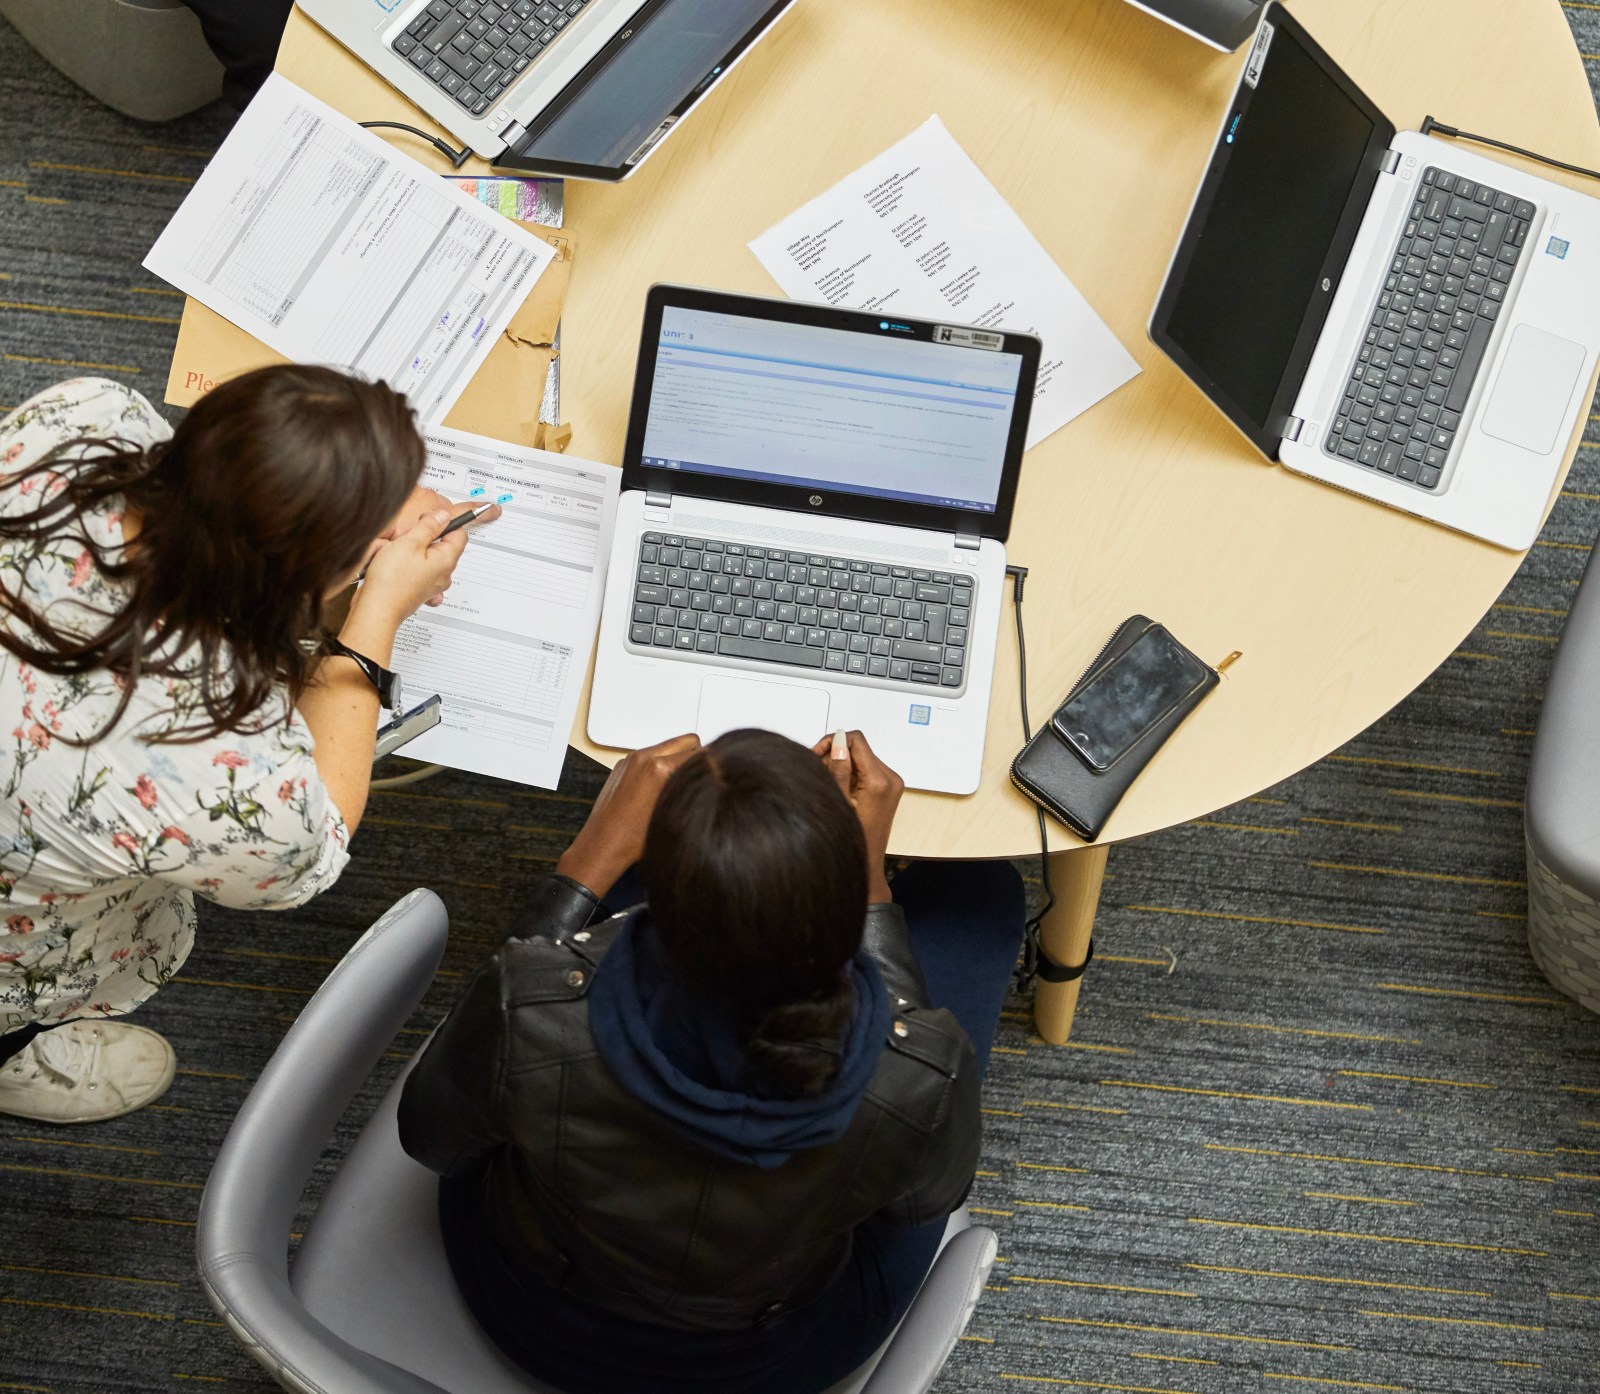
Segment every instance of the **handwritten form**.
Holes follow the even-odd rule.
[[[787,295],[799,300],[1035,334],[1044,346],[1027,441],[1031,447],[1136,375],[1140,367],[937,118],[932,117],[912,134],[748,244]]]
[[[554,254],[548,245],[275,73],[251,103],[145,259],[144,266],[293,361],[334,365],[385,382],[408,396],[425,424],[445,416]]]
[[[557,787],[599,617],[620,484],[619,469],[441,427],[426,431],[428,458],[422,482],[455,500],[501,502],[502,517],[473,530],[442,607],[424,607],[403,625],[395,641],[392,665],[404,680],[408,704],[435,691],[443,697],[441,724],[405,746],[406,755],[552,790]]]

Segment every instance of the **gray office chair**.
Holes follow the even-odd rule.
[[[150,122],[174,119],[218,99],[222,92],[223,67],[207,47],[197,17],[178,0],[0,0],[0,14],[52,65],[98,100],[129,117]]]
[[[437,1220],[437,1180],[400,1149],[396,1121],[398,1082],[372,1116],[324,1195],[288,1273],[288,1238],[299,1199],[338,1119],[430,985],[444,950],[448,917],[437,895],[418,889],[393,906],[344,957],[300,1015],[255,1084],[222,1145],[202,1199],[196,1238],[200,1275],[214,1306],[246,1349],[285,1388],[299,1394],[554,1394],[501,1356],[467,1311],[450,1273]],[[941,1252],[906,1318],[875,1358],[828,1394],[923,1394],[931,1385],[978,1302],[996,1252],[993,1231],[970,1226],[964,1211],[952,1218]]]
[[[1600,1012],[1600,559],[1599,547],[1593,552],[1569,613],[1549,678],[1534,746],[1525,809],[1529,944],[1534,958],[1551,983],[1593,1011]]]

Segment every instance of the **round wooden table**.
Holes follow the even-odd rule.
[[[1521,557],[1314,483],[1263,461],[1146,338],[1145,323],[1244,55],[1220,55],[1119,0],[801,0],[635,177],[618,186],[568,183],[566,216],[578,248],[563,326],[562,405],[576,455],[616,463],[621,457],[645,288],[661,279],[771,295],[775,288],[745,243],[936,113],[1143,366],[1139,377],[1027,453],[1008,555],[1030,569],[1026,600],[1031,716],[1043,721],[1118,623],[1137,611],[1159,619],[1213,664],[1239,650],[1223,682],[1152,762],[1092,848],[1050,823],[1056,908],[1045,924],[1045,950],[1056,963],[1076,965],[1085,955],[1108,844],[1191,820],[1277,783],[1349,740],[1408,694],[1459,644],[1514,574]],[[1400,128],[1416,128],[1425,115],[1579,164],[1600,165],[1595,105],[1575,45],[1556,0],[1508,9],[1492,0],[1297,0],[1294,12]],[[919,857],[1023,857],[1039,847],[1033,807],[1010,786],[1007,767],[1021,743],[1014,634],[1006,624],[997,660],[981,791],[968,798],[908,793],[898,817],[892,851]],[[358,119],[426,120],[296,13],[279,56],[279,70]],[[1080,984],[1039,984],[1035,1019],[1046,1040],[1065,1040]],[[573,743],[610,764],[620,755],[583,740],[584,702]]]
[[[925,0],[802,0],[637,176],[617,187],[568,183],[566,215],[580,246],[563,327],[562,400],[575,454],[615,462],[621,455],[644,290],[661,279],[771,295],[775,288],[746,243],[936,113],[1144,367],[1138,377],[1026,455],[1008,556],[1030,569],[1025,598],[1031,718],[1042,722],[1119,622],[1136,611],[1156,617],[1213,664],[1240,650],[1222,682],[1135,784],[1094,847],[1049,823],[1057,907],[1045,925],[1045,949],[1056,963],[1079,964],[1086,950],[1108,843],[1185,822],[1263,790],[1347,742],[1415,688],[1478,622],[1516,570],[1521,557],[1319,485],[1264,462],[1151,343],[1144,327],[1243,57],[1216,53],[1119,0],[991,0],[981,5]],[[1300,0],[1294,12],[1400,128],[1416,128],[1425,115],[1577,163],[1600,163],[1595,106],[1575,44],[1555,0],[1508,10],[1483,0]],[[1014,635],[1008,619],[997,658],[982,789],[970,798],[908,793],[895,826],[894,852],[920,857],[1021,857],[1040,845],[1032,806],[1010,786],[1007,767],[1022,742]],[[1040,984],[1035,1019],[1046,1040],[1065,1040],[1080,984]],[[577,741],[598,759],[618,755]]]

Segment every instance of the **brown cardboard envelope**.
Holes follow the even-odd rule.
[[[556,253],[443,422],[519,445],[549,445],[538,419],[548,373],[556,354],[554,343],[570,276],[574,244],[570,232],[524,222],[520,224],[553,247]],[[186,408],[217,383],[259,367],[288,361],[252,336],[191,297],[185,305],[164,399],[170,404]]]

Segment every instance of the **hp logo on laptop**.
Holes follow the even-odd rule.
[[[808,503],[813,507],[820,507],[824,501],[823,496],[815,494],[809,496]]]

